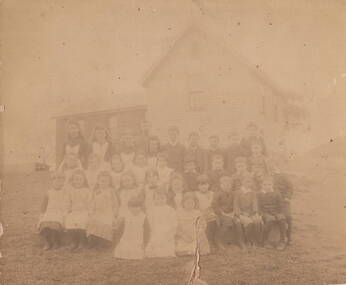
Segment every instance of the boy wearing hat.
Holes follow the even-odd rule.
[[[168,143],[163,146],[163,150],[166,152],[167,156],[167,160],[168,166],[174,170],[174,171],[182,173],[183,172],[184,160],[185,148],[179,141],[179,134],[180,132],[177,126],[171,126],[168,130]]]

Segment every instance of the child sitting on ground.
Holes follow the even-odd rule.
[[[192,255],[195,253],[196,246],[198,243],[200,254],[208,254],[210,251],[208,242],[205,235],[205,222],[201,218],[201,213],[198,209],[197,211],[198,203],[194,192],[187,192],[183,194],[182,207],[177,211],[178,223],[176,237],[176,252],[177,256]],[[203,222],[204,228],[203,228],[202,224]]]
[[[88,221],[89,208],[89,204],[91,196],[91,191],[89,190],[84,172],[81,170],[75,170],[71,175],[69,183],[67,190],[68,203],[67,207],[68,211],[65,221],[66,230],[72,241],[71,250],[72,251],[83,248],[86,244],[86,232]]]
[[[87,231],[88,239],[90,247],[96,247],[103,246],[107,247],[110,246],[113,240],[113,225],[116,217],[119,204],[113,193],[114,192],[111,185],[111,174],[107,171],[101,171],[97,177],[97,182],[94,191],[92,191],[92,196],[90,206],[89,217],[90,215]]]
[[[121,217],[122,223],[121,228],[123,228],[121,238],[117,246],[116,246],[114,254],[116,258],[125,259],[142,259],[144,256],[144,249],[146,245],[147,229],[146,217],[143,211],[143,200],[136,198],[131,198],[128,202],[128,213],[125,217]]]
[[[241,189],[235,193],[235,210],[236,214],[239,218],[244,230],[245,238],[247,245],[254,246],[260,246],[262,242],[262,220],[258,213],[258,208],[257,195],[253,188],[254,186],[253,181],[251,176],[249,176],[244,178],[242,182]]]
[[[232,186],[232,181],[231,177],[227,176],[220,177],[220,187],[216,193],[215,191],[212,207],[214,211],[217,216],[218,230],[219,237],[218,238],[218,245],[222,250],[227,245],[232,242],[232,237],[235,236],[236,242],[242,249],[246,249],[245,248],[243,233],[241,224],[239,220],[235,215],[234,208],[234,202],[235,196],[231,186]]]
[[[286,221],[285,217],[283,213],[283,207],[282,198],[280,194],[273,189],[273,178],[270,176],[266,176],[262,182],[262,190],[258,197],[259,209],[262,216],[264,222],[263,239],[266,248],[273,248],[272,244],[268,240],[269,235],[275,225],[278,225],[280,230],[280,238],[279,242],[276,246],[277,250],[282,250],[285,248],[286,226]]]
[[[154,206],[147,213],[148,223],[150,232],[149,236],[149,241],[145,251],[146,257],[175,257],[175,237],[177,225],[177,218],[176,211],[171,207],[167,205],[167,197],[166,192],[163,188],[154,193]]]
[[[212,204],[214,196],[214,192],[210,190],[210,186],[208,176],[204,175],[200,175],[197,180],[198,187],[198,191],[196,191],[196,195],[200,212],[201,210],[202,218],[206,224],[206,233],[209,243],[210,247],[210,251],[213,252],[217,249],[216,236],[217,227],[216,220],[216,216],[212,208]]]
[[[64,187],[65,179],[65,175],[61,172],[57,172],[52,174],[51,181],[52,179],[52,184],[51,189],[49,189],[44,199],[41,207],[41,211],[42,215],[40,219],[38,224],[39,230],[40,235],[44,237],[45,244],[44,246],[44,250],[48,250],[52,248],[59,248],[61,240],[61,235],[63,230],[64,224],[64,219],[66,212],[66,200]]]

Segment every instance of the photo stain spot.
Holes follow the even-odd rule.
[[[333,141],[333,139],[330,139],[331,144]]]
[[[240,26],[240,22],[238,22],[237,25]]]

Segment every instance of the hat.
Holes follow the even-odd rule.
[[[199,175],[197,178],[197,182],[198,184],[209,183],[209,177],[207,175],[203,174]]]

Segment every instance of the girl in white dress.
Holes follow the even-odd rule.
[[[48,191],[43,201],[41,209],[42,214],[38,225],[40,234],[43,236],[45,241],[44,250],[48,250],[52,248],[57,248],[60,246],[61,236],[63,230],[64,224],[64,219],[66,212],[66,193],[64,189],[65,175],[61,172],[57,172],[52,175],[52,188],[48,190]]]
[[[159,174],[160,183],[169,185],[168,184],[170,180],[171,175],[173,171],[172,169],[167,166],[167,157],[165,153],[159,153],[157,157],[157,170]]]
[[[185,191],[185,187],[183,178],[180,174],[174,173],[171,178],[170,180],[169,191],[170,204],[177,210],[181,208],[182,204],[182,198]]]
[[[128,170],[129,171],[124,171],[124,172],[121,177],[121,187],[119,193],[119,199],[120,205],[119,212],[120,216],[124,217],[127,215],[128,211],[128,203],[130,199],[134,197],[140,199],[144,200],[144,195],[142,189],[137,186],[135,178],[133,172]]]
[[[150,234],[149,235],[149,241],[147,246],[145,250],[145,255],[148,257],[175,257],[175,237],[177,225],[177,216],[175,210],[171,207],[167,205],[167,196],[166,191],[163,190],[154,192],[154,207],[148,210],[147,216]]]
[[[93,153],[89,155],[88,160],[88,166],[86,170],[85,169],[85,174],[87,179],[88,185],[90,189],[94,189],[96,185],[97,181],[98,174],[102,171],[109,170],[109,164],[101,160],[100,156],[97,154]]]
[[[88,238],[90,247],[105,246],[109,246],[113,240],[113,226],[116,216],[117,218],[118,207],[119,205],[117,200],[113,194],[113,190],[111,186],[111,174],[107,171],[101,171],[98,175],[97,179],[97,183],[92,195],[89,212],[90,217],[89,220],[87,231]]]
[[[147,158],[144,152],[137,152],[134,158],[134,164],[132,168],[132,170],[135,176],[137,185],[139,186],[143,186],[145,182],[145,177],[147,169]]]
[[[182,206],[177,212],[178,220],[178,224],[176,236],[176,254],[180,256],[189,255],[194,255],[197,243],[199,244],[200,254],[206,254],[210,252],[209,247],[207,239],[205,233],[205,225],[201,218],[201,213],[198,209],[198,203],[194,192],[185,192],[183,198],[182,202]]]
[[[112,185],[116,193],[117,192],[118,192],[120,188],[120,185],[121,177],[124,171],[124,165],[119,154],[115,154],[112,156],[111,163],[111,174],[110,172],[112,179]]]
[[[65,221],[65,226],[68,233],[71,238],[72,243],[71,250],[79,249],[83,247],[86,243],[86,231],[89,217],[88,212],[91,195],[91,191],[89,190],[84,172],[81,170],[77,170],[71,174],[69,184],[67,190],[67,210],[68,212]]]
[[[142,208],[143,201],[137,198],[131,198],[128,203],[128,214],[122,218],[122,223],[123,233],[119,242],[115,249],[114,254],[116,258],[125,259],[142,259],[144,256],[145,241],[146,231],[146,218]]]
[[[96,126],[93,133],[91,146],[92,150],[91,150],[93,154],[97,154],[100,157],[101,161],[108,162],[110,161],[111,157],[111,150],[110,137],[106,128],[102,126]]]

